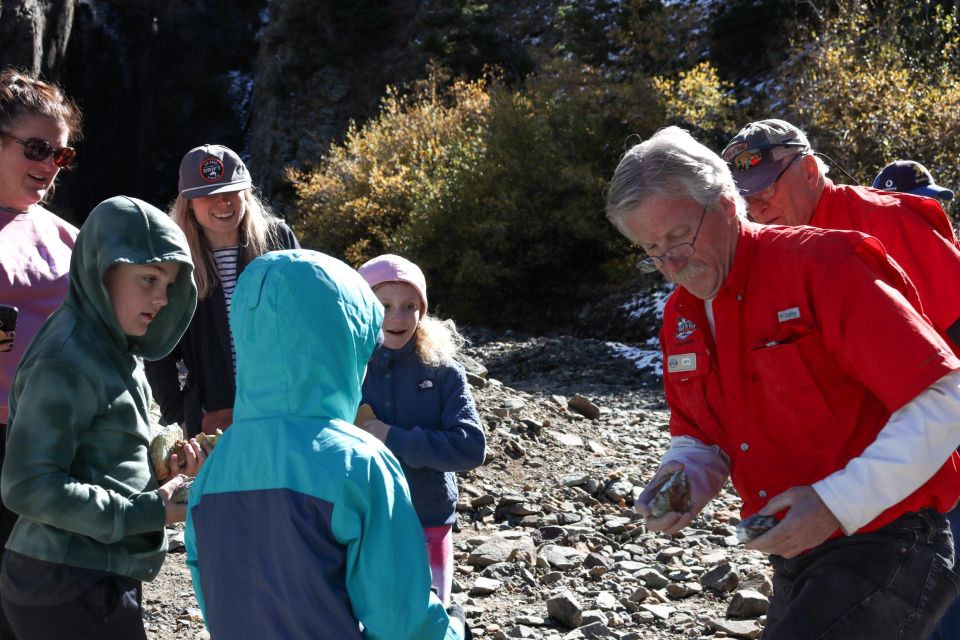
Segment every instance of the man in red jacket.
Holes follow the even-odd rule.
[[[806,225],[830,229],[853,229],[873,236],[880,240],[887,252],[905,271],[917,289],[924,313],[956,346],[960,344],[960,287],[949,283],[960,283],[960,246],[951,224],[938,201],[934,199],[852,185],[835,185],[827,176],[827,166],[814,153],[805,134],[792,124],[779,119],[769,119],[748,124],[728,144],[721,155],[728,164],[740,193],[747,200],[750,218],[763,224]]]
[[[960,589],[960,578],[953,571],[953,547],[945,516],[960,496],[957,448],[960,436],[960,360],[917,309],[916,290],[875,239],[857,232],[759,225],[745,219],[745,204],[723,160],[681,130],[671,126],[626,152],[608,189],[607,216],[623,234],[647,253],[646,266],[678,284],[666,307],[661,335],[666,396],[671,409],[671,444],[654,479],[636,502],[650,529],[673,533],[688,525],[719,491],[729,474],[743,501],[742,516],[775,514],[781,522],[747,546],[771,554],[775,591],[768,613],[765,640],[835,636],[847,639],[924,638]],[[654,517],[650,505],[660,478],[683,468],[691,483],[691,508]]]
[[[902,192],[934,198],[944,202],[950,201],[953,197],[953,191],[937,184],[928,169],[918,162],[906,160],[899,160],[885,166],[874,180],[873,187],[880,190]],[[960,598],[957,598],[941,619],[936,629],[928,640],[954,640],[960,636]],[[954,537],[954,549],[956,557],[960,555],[960,508],[955,508],[947,515]]]
[[[928,170],[914,162],[897,162],[885,167],[874,181],[874,187],[884,191],[853,185],[836,185],[826,176],[828,168],[814,153],[806,136],[800,129],[783,120],[769,119],[748,124],[729,142],[722,154],[741,193],[747,200],[751,218],[764,224],[807,225],[832,229],[852,229],[874,236],[882,242],[887,252],[907,274],[919,294],[921,310],[941,332],[949,337],[955,352],[960,353],[960,252],[953,227],[937,199],[947,201],[953,193],[935,184]],[[950,627],[960,633],[960,604],[960,599],[944,617]],[[954,533],[954,552],[960,553],[955,523],[960,522],[960,514],[955,509],[948,517]],[[957,637],[954,633],[932,637]],[[884,348],[882,338],[876,347]]]

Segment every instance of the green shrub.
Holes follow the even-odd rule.
[[[929,167],[938,183],[956,186],[958,182],[957,160],[960,152],[960,88],[956,8],[951,12],[929,2],[897,4],[898,8],[882,13],[868,9],[866,4],[852,3],[805,42],[795,45],[795,51],[779,78],[781,89],[774,108],[789,120],[806,129],[815,147],[833,157],[861,183],[870,184],[881,167],[896,159],[914,159]]]
[[[343,143],[333,145],[315,171],[289,173],[301,203],[295,226],[304,244],[342,256],[355,265],[383,252],[401,253],[418,263],[429,275],[433,299],[445,314],[489,324],[540,327],[563,321],[565,315],[607,279],[608,265],[626,252],[626,244],[603,218],[603,190],[621,151],[627,130],[615,107],[631,100],[609,90],[601,75],[587,68],[558,64],[538,78],[530,78],[523,92],[513,90],[497,79],[449,82],[436,73],[404,96],[391,88],[383,102],[379,116],[362,126],[352,125]]]
[[[417,85],[409,95],[403,96],[394,88],[388,88],[378,117],[362,127],[351,123],[343,143],[332,145],[319,167],[313,171],[288,172],[299,200],[296,227],[305,244],[343,257],[356,265],[383,252],[402,252],[411,250],[410,225],[421,218],[432,217],[438,206],[450,197],[451,176],[471,169],[477,162],[482,150],[481,134],[489,107],[485,81],[456,82],[443,92],[440,87],[445,79],[436,74]]]

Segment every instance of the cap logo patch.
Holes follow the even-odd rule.
[[[916,164],[912,164],[911,168],[914,174],[914,180],[917,185],[924,185],[929,184],[929,180],[927,176],[920,165]]]
[[[732,158],[749,147],[749,143],[745,141],[730,145],[723,153],[723,160],[726,162],[730,162]]]
[[[682,317],[680,317],[677,324],[677,328],[675,333],[675,337],[679,342],[687,339],[696,331],[697,327],[690,321]]]
[[[203,179],[209,182],[217,182],[224,176],[224,166],[221,160],[215,157],[208,157],[200,165],[200,173]]]
[[[894,190],[895,188],[895,184],[893,180],[894,179],[888,178],[884,181],[883,186],[884,190]]]

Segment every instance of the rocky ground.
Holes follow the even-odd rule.
[[[666,408],[655,375],[648,369],[638,369],[622,348],[604,342],[556,336],[532,338],[476,332],[467,353],[487,368],[487,379],[476,379],[474,394],[488,433],[488,459],[482,467],[462,476],[455,550],[457,567],[453,598],[463,606],[475,638],[505,638],[658,640],[725,637],[756,638],[760,632],[771,586],[764,556],[744,550],[733,535],[740,501],[729,487],[681,536],[671,537],[647,532],[630,507],[634,498],[650,478],[669,439]],[[144,606],[149,638],[207,638],[181,550],[170,553],[160,576],[145,587]]]

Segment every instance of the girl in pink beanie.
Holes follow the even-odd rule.
[[[357,420],[358,426],[381,440],[399,460],[410,488],[412,500],[424,530],[434,586],[445,605],[449,604],[453,572],[452,525],[456,519],[456,472],[470,470],[482,464],[485,456],[485,438],[463,368],[453,359],[464,341],[451,320],[441,321],[427,315],[428,303],[426,281],[419,267],[405,258],[387,253],[360,266],[359,272],[384,306],[383,343],[375,351],[368,366],[362,389],[362,407]]]

